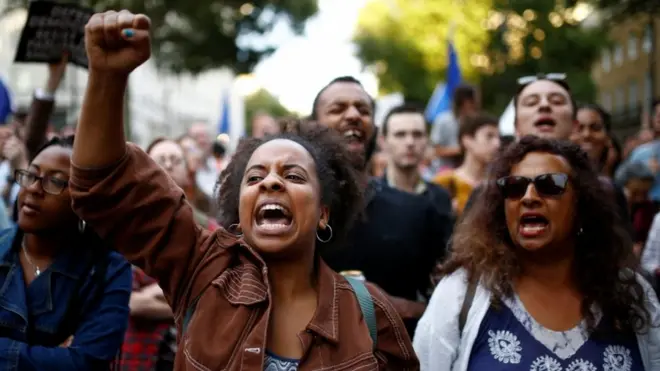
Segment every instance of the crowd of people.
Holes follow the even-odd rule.
[[[576,103],[567,76],[554,73],[520,78],[514,100],[516,137],[501,136],[497,118],[481,110],[477,89],[466,84],[455,89],[453,109],[428,124],[421,108],[409,103],[392,109],[378,128],[374,123],[375,101],[354,77],[337,77],[317,93],[308,119],[276,119],[263,113],[255,116],[251,138],[243,138],[233,153],[202,124],[194,124],[180,138],[157,138],[144,149],[126,141],[122,114],[126,87],[131,72],[150,58],[150,20],[144,15],[113,11],[93,15],[84,31],[90,71],[81,113],[76,125],[55,133],[48,128],[56,91],[63,76],[68,56],[50,66],[46,88],[36,91],[30,109],[0,128],[0,203],[0,370],[258,370],[601,371],[660,371],[660,306],[656,294],[660,273],[660,103],[654,103],[652,119],[622,146],[613,135],[610,114],[596,103]]]

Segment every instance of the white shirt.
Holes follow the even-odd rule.
[[[467,288],[467,278],[466,271],[460,270],[442,279],[434,291],[427,308],[419,322],[416,330],[413,345],[419,359],[422,371],[466,371],[469,363],[472,347],[478,334],[480,326],[490,306],[490,292],[481,285],[477,286],[474,298],[466,320],[462,337],[459,331],[458,319]],[[651,315],[651,328],[643,334],[637,334],[637,339],[640,352],[646,371],[660,371],[660,323],[660,305],[654,291],[644,279],[638,276],[640,282],[646,291],[647,295],[646,305]]]
[[[654,218],[644,250],[641,257],[641,267],[647,272],[655,276],[655,270],[660,267],[660,212]]]

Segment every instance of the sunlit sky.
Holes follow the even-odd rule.
[[[277,27],[269,39],[279,45],[278,50],[258,65],[252,76],[253,80],[250,84],[253,88],[260,86],[266,89],[279,98],[281,103],[290,110],[305,114],[310,112],[313,99],[318,91],[333,78],[344,75],[352,75],[359,79],[370,93],[375,94],[377,90],[377,80],[372,74],[363,70],[361,63],[354,55],[355,50],[351,40],[360,10],[368,0],[318,0],[319,10],[316,16],[309,20],[303,36],[295,36],[284,27]]]

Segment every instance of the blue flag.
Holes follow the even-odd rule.
[[[229,135],[231,126],[230,117],[231,112],[230,111],[230,95],[231,94],[227,93],[223,95],[222,112],[218,125],[218,134],[225,134]]]
[[[425,113],[426,119],[433,124],[438,115],[452,109],[453,94],[457,86],[461,84],[462,78],[460,67],[457,54],[452,42],[448,41],[448,64],[446,74],[446,84],[438,84],[427,106]]]
[[[0,79],[0,125],[7,124],[8,117],[12,114],[12,109],[11,98],[9,90],[7,86]]]

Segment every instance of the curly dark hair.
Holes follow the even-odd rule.
[[[321,202],[330,208],[330,218],[328,224],[332,226],[333,236],[332,240],[317,247],[317,253],[322,245],[323,249],[339,245],[363,208],[363,188],[360,175],[352,165],[352,155],[346,148],[342,137],[333,130],[312,122],[297,120],[290,120],[280,125],[291,130],[263,138],[249,138],[241,141],[230,163],[220,175],[219,188],[220,223],[226,228],[239,221],[239,198],[240,186],[249,160],[256,149],[267,142],[277,139],[284,139],[293,141],[304,147],[314,160],[321,190]]]
[[[478,195],[473,207],[456,227],[452,243],[454,251],[450,259],[441,267],[442,274],[449,274],[461,268],[465,269],[471,282],[478,280],[491,292],[496,305],[501,302],[501,298],[513,295],[512,283],[522,270],[507,227],[504,206],[504,197],[494,180],[510,174],[512,167],[523,159],[530,152],[542,152],[560,156],[568,162],[572,170],[571,181],[578,199],[576,207],[576,230],[582,227],[575,252],[574,273],[578,287],[583,295],[582,312],[590,330],[595,330],[596,321],[590,308],[595,304],[602,311],[603,317],[614,331],[644,331],[650,324],[650,315],[644,304],[646,291],[636,278],[637,264],[632,252],[632,241],[617,213],[614,201],[603,185],[586,154],[575,144],[565,141],[550,140],[528,136],[509,147],[493,163],[489,180]]]

